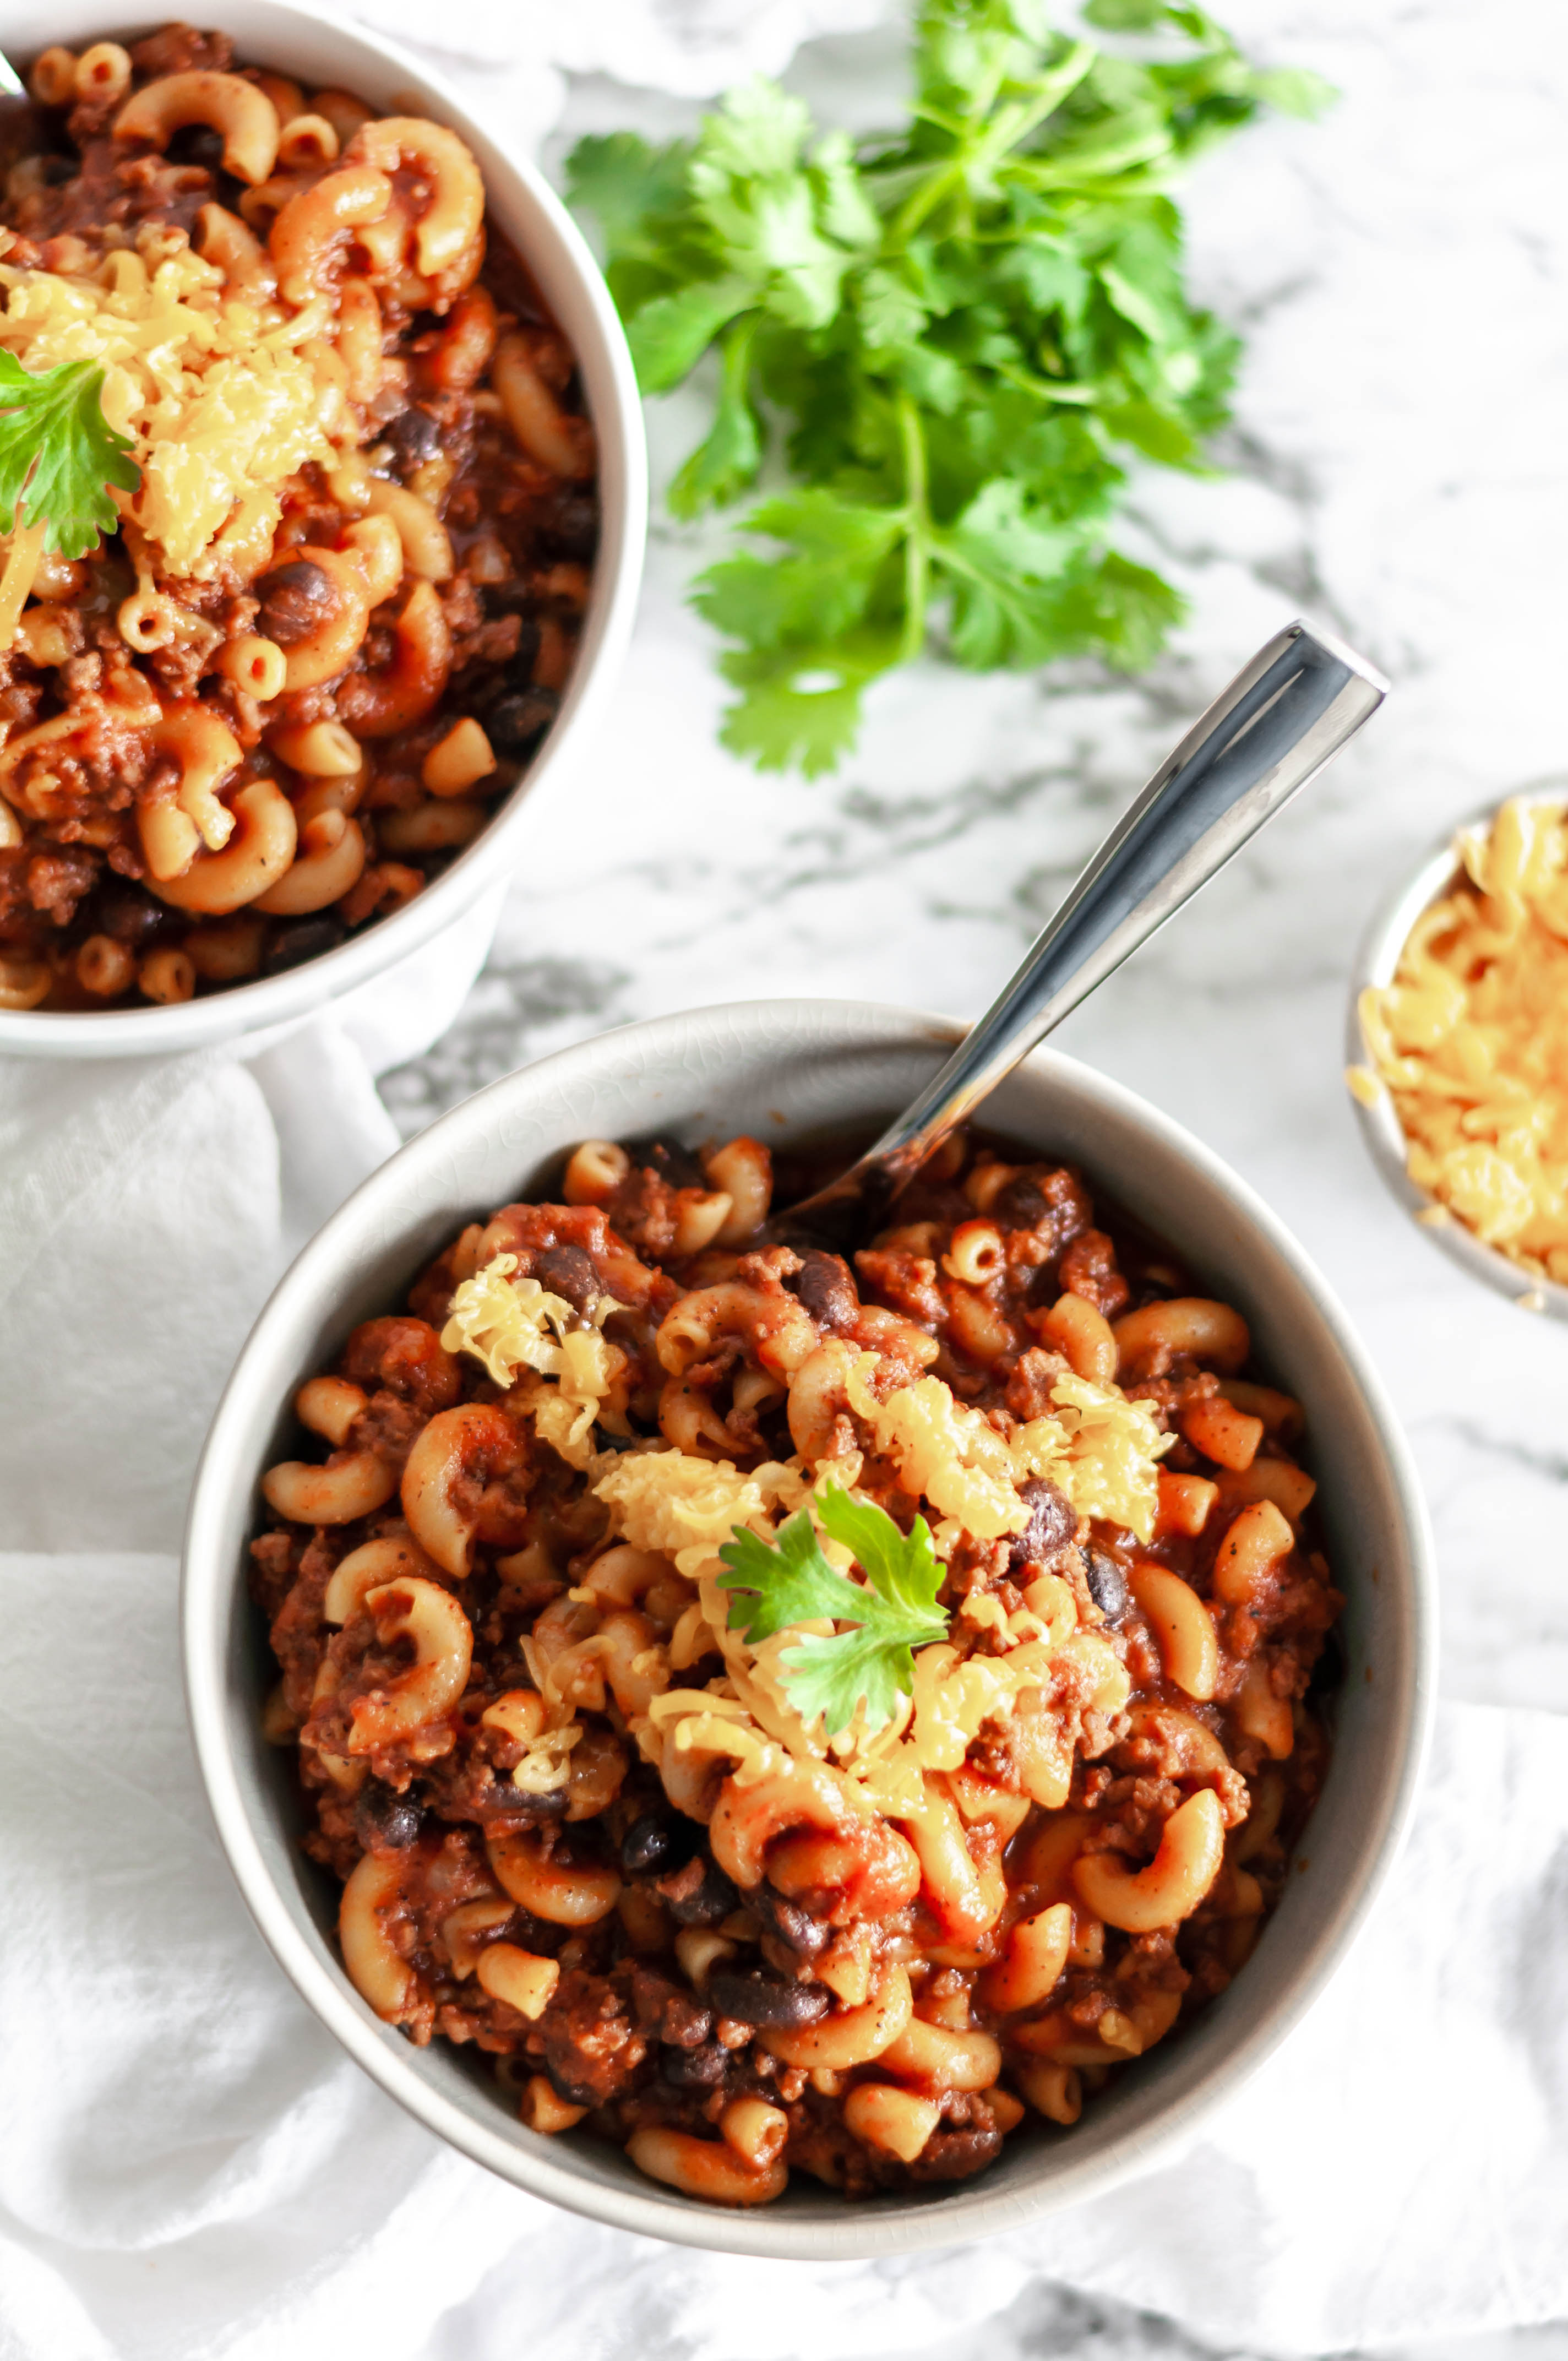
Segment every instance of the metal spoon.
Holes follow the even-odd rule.
[[[1329,763],[1383,701],[1389,685],[1377,671],[1342,642],[1297,620],[1271,639],[1211,705],[1100,847],[1012,980],[915,1102],[842,1176],[775,1217],[778,1235],[842,1236],[858,1214],[881,1213],[951,1129],[966,1119],[1030,1050],[1201,887],[1305,784]]]
[[[23,158],[48,148],[51,137],[26,88],[23,80],[4,52],[0,52],[0,180]]]

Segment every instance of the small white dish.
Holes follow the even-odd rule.
[[[1487,1244],[1409,1175],[1406,1137],[1387,1089],[1381,1084],[1371,1104],[1351,1093],[1363,1136],[1374,1163],[1393,1198],[1413,1216],[1426,1237],[1470,1276],[1529,1312],[1568,1322],[1568,1287],[1537,1275]],[[1376,1072],[1361,1022],[1359,998],[1366,987],[1386,987],[1394,981],[1405,945],[1422,913],[1453,889],[1463,872],[1455,843],[1460,829],[1490,827],[1505,799],[1568,806],[1568,776],[1547,779],[1477,809],[1454,825],[1381,904],[1359,948],[1352,977],[1345,1044],[1348,1065]]]

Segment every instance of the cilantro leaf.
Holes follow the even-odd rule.
[[[1310,122],[1317,119],[1335,103],[1339,93],[1332,82],[1307,70],[1283,68],[1263,71],[1254,78],[1254,88],[1258,98],[1277,111]]]
[[[1133,468],[1146,464],[1205,474],[1207,440],[1224,425],[1240,349],[1236,336],[1190,298],[1174,186],[1198,157],[1269,108],[1310,118],[1333,96],[1318,76],[1290,66],[1257,70],[1198,0],[1086,0],[1083,38],[1060,30],[1049,0],[916,0],[912,31],[912,100],[903,126],[861,140],[817,132],[805,102],[760,78],[729,93],[691,139],[655,148],[627,134],[580,141],[568,165],[572,197],[598,217],[610,281],[645,389],[671,390],[717,347],[711,425],[669,486],[670,508],[684,518],[738,500],[763,475],[776,436],[791,485],[740,520],[747,544],[697,577],[692,600],[726,642],[719,664],[738,693],[720,727],[724,742],[764,769],[832,770],[855,743],[866,687],[931,647],[971,669],[1040,665],[1081,653],[1127,670],[1151,663],[1183,605],[1169,583],[1121,556],[1109,538]]]
[[[120,516],[105,487],[135,491],[141,481],[130,440],[110,426],[102,412],[103,370],[87,361],[65,363],[38,375],[28,374],[12,354],[0,348],[0,532],[44,522],[44,547],[73,559],[85,555],[101,537],[116,532]]]
[[[886,1511],[835,1488],[819,1497],[817,1510],[827,1532],[854,1553],[867,1581],[859,1585],[833,1569],[822,1551],[808,1512],[801,1510],[782,1526],[772,1546],[741,1527],[719,1554],[728,1570],[718,1580],[731,1597],[728,1624],[754,1644],[805,1621],[828,1620],[852,1627],[829,1635],[804,1634],[779,1656],[784,1688],[809,1728],[820,1720],[830,1739],[850,1727],[860,1711],[871,1730],[883,1727],[913,1687],[913,1648],[945,1637],[949,1618],[936,1601],[944,1573],[923,1517],[905,1536]]]
[[[646,391],[668,391],[685,379],[721,330],[752,304],[754,291],[746,280],[730,277],[713,280],[697,280],[670,293],[654,297],[638,310],[629,325],[628,337],[640,382]]]
[[[667,217],[678,212],[685,201],[685,173],[690,156],[690,143],[677,141],[657,149],[633,133],[587,136],[576,143],[567,162],[568,193],[573,205],[585,206],[598,217],[611,263],[633,257],[657,258],[662,245],[660,231]]]
[[[721,388],[713,423],[704,441],[690,454],[672,481],[666,497],[672,512],[682,519],[694,517],[706,508],[731,501],[756,478],[762,455],[762,427],[751,396],[751,354],[758,315],[745,313],[726,330],[721,347]]]
[[[817,648],[789,647],[773,652],[742,647],[726,651],[719,661],[725,676],[743,693],[726,711],[719,733],[721,742],[764,771],[797,769],[808,779],[831,772],[857,741],[862,691],[872,677],[898,662],[896,643],[889,643],[881,664],[851,663],[843,642]]]

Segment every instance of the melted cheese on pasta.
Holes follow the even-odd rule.
[[[1082,1713],[1120,1711],[1129,1690],[1124,1668],[1102,1638],[1080,1628],[1071,1589],[1058,1581],[1046,1608],[1006,1612],[995,1598],[981,1597],[968,1620],[986,1629],[987,1653],[968,1654],[948,1642],[916,1652],[913,1689],[889,1724],[870,1730],[859,1723],[829,1740],[792,1705],[780,1659],[805,1631],[830,1626],[794,1626],[753,1645],[730,1630],[721,1550],[740,1527],[771,1541],[785,1519],[814,1505],[820,1485],[856,1486],[863,1461],[851,1452],[816,1477],[798,1456],[744,1471],[652,1441],[596,1455],[591,1439],[624,1357],[598,1331],[617,1304],[602,1298],[589,1323],[501,1253],[455,1290],[441,1344],[477,1357],[499,1387],[521,1386],[537,1433],[589,1478],[618,1537],[639,1550],[664,1555],[697,1587],[700,1613],[658,1664],[661,1691],[630,1725],[645,1757],[658,1766],[667,1752],[727,1759],[742,1785],[795,1763],[832,1764],[888,1817],[907,1817],[922,1810],[926,1773],[958,1768],[986,1722],[1007,1720],[1031,1691],[1052,1710],[1064,1791]],[[1057,1484],[1080,1516],[1106,1517],[1146,1540],[1152,1532],[1158,1459],[1170,1443],[1145,1406],[1065,1372],[1055,1380],[1051,1412],[1003,1433],[933,1376],[877,1394],[878,1355],[863,1352],[848,1376],[845,1395],[877,1451],[895,1464],[903,1488],[938,1511],[937,1547],[948,1554],[964,1534],[990,1542],[1025,1530],[1030,1510],[1020,1488],[1041,1476]],[[553,1677],[538,1675],[555,1723],[520,1768],[534,1784],[563,1780],[570,1719]],[[671,1686],[672,1666],[719,1654],[724,1673],[701,1690]],[[854,1560],[814,1519],[820,1548],[841,1572]]]
[[[103,408],[109,424],[131,438],[143,481],[134,497],[121,496],[124,512],[146,537],[162,571],[173,578],[211,579],[222,560],[213,544],[240,506],[258,532],[282,515],[279,488],[308,461],[334,464],[336,445],[356,437],[342,392],[310,346],[327,326],[324,299],[298,313],[228,297],[222,272],[187,247],[159,257],[155,231],[146,255],[126,248],[111,252],[90,276],[0,265],[0,345],[36,375],[67,362],[89,360],[104,368]]]
[[[725,1673],[705,1690],[666,1689],[631,1726],[645,1757],[658,1765],[666,1749],[729,1758],[742,1786],[795,1762],[834,1763],[888,1817],[907,1817],[922,1809],[926,1773],[957,1768],[985,1723],[1008,1719],[1027,1692],[1053,1699],[1064,1785],[1082,1711],[1120,1711],[1129,1687],[1117,1656],[1094,1632],[1080,1631],[1070,1589],[1061,1583],[1048,1616],[983,1600],[992,1653],[966,1655],[948,1642],[916,1652],[913,1691],[888,1725],[871,1730],[859,1724],[831,1740],[804,1722],[790,1700],[779,1659],[811,1625],[789,1628],[753,1646],[729,1630],[719,1553],[738,1525],[771,1539],[783,1520],[817,1499],[811,1473],[798,1458],[746,1472],[659,1445],[596,1461],[593,1490],[610,1510],[616,1532],[636,1548],[664,1553],[699,1589],[704,1631],[682,1652],[691,1663],[707,1648],[723,1656]],[[1104,1516],[1150,1533],[1158,1457],[1170,1443],[1144,1407],[1069,1375],[1057,1381],[1054,1412],[1003,1435],[930,1376],[878,1400],[871,1385],[878,1356],[865,1353],[847,1384],[847,1397],[881,1450],[896,1462],[902,1486],[944,1513],[937,1545],[950,1550],[964,1531],[987,1541],[1024,1530],[1029,1512],[1018,1485],[1047,1473],[1081,1514]],[[855,1487],[862,1462],[855,1454],[834,1461],[816,1482]],[[818,1544],[833,1565],[847,1570],[851,1556],[817,1525]]]
[[[605,1320],[620,1307],[609,1297],[600,1297],[586,1324],[572,1306],[532,1278],[516,1279],[517,1257],[501,1253],[455,1290],[441,1342],[447,1352],[466,1351],[480,1361],[497,1385],[510,1389],[525,1369],[523,1398],[539,1434],[575,1467],[587,1468],[594,1456],[591,1436],[625,1358],[599,1332]]]

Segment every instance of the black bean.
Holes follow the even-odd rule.
[[[800,1957],[807,1959],[817,1956],[827,1945],[831,1929],[802,1907],[784,1896],[766,1880],[747,1894],[747,1905],[776,1938]]]
[[[707,1184],[700,1162],[692,1150],[675,1139],[655,1136],[640,1140],[625,1142],[633,1167],[652,1169],[672,1188],[690,1187],[706,1188]]]
[[[552,555],[579,561],[591,560],[598,547],[600,518],[597,500],[591,493],[563,488],[543,500],[535,513],[536,529],[542,547]]]
[[[550,2047],[551,2034],[546,2032],[545,2074],[557,2095],[570,2104],[590,2109],[603,2103],[606,2095],[591,2065],[582,2065],[579,2052],[571,2045],[569,2033],[555,2036],[555,2048]]]
[[[1002,1226],[1034,1229],[1047,1211],[1047,1201],[1038,1187],[1029,1180],[1018,1179],[1006,1185],[998,1194],[989,1208],[991,1217]]]
[[[559,698],[553,690],[532,686],[521,693],[505,695],[491,708],[485,729],[494,751],[513,759],[521,759],[532,752],[552,725],[559,710]]]
[[[683,1842],[684,1830],[695,1840],[699,1832],[694,1824],[666,1810],[657,1810],[640,1816],[626,1833],[620,1850],[622,1872],[629,1876],[643,1876],[680,1866],[683,1859],[689,1859],[694,1845]]]
[[[605,1291],[590,1257],[582,1247],[568,1244],[554,1246],[536,1257],[532,1275],[547,1290],[565,1299],[581,1313],[587,1314]]]
[[[344,939],[346,929],[342,918],[328,911],[295,921],[279,924],[261,957],[261,972],[268,976],[290,970],[336,947]]]
[[[1128,1598],[1124,1576],[1116,1561],[1104,1553],[1091,1549],[1083,1553],[1087,1583],[1095,1603],[1109,1621],[1118,1623],[1126,1611]]]
[[[837,1332],[847,1328],[853,1323],[861,1309],[856,1285],[846,1261],[840,1256],[812,1247],[804,1251],[801,1268],[793,1280],[794,1292],[813,1318]]]
[[[656,1880],[653,1888],[666,1903],[678,1923],[686,1926],[714,1926],[740,1907],[740,1893],[727,1875],[706,1854],[696,1855],[678,1870],[669,1871]]]
[[[419,1806],[411,1798],[401,1795],[373,1775],[367,1779],[356,1801],[354,1817],[356,1832],[366,1850],[378,1853],[403,1850],[418,1839],[422,1817]]]
[[[225,145],[223,134],[205,125],[190,124],[174,132],[165,152],[169,162],[180,166],[198,166],[215,170],[221,162]]]
[[[391,447],[400,474],[406,477],[438,455],[441,443],[441,424],[427,410],[414,404],[396,415],[382,431],[383,438]]]
[[[678,2089],[712,2089],[722,2083],[729,2062],[729,2054],[718,2042],[710,2042],[695,2048],[662,2047],[659,2058],[659,2070],[662,2081]]]
[[[536,619],[524,615],[519,617],[520,631],[518,646],[498,675],[498,685],[501,695],[523,695],[532,689],[541,640],[540,629]]]
[[[827,1986],[808,1982],[795,1982],[757,1972],[742,1972],[716,1968],[709,1971],[705,1994],[720,2015],[756,2027],[794,2030],[815,2024],[828,2014],[832,2000]]]
[[[277,566],[259,579],[255,588],[261,603],[257,628],[281,647],[288,648],[305,639],[334,609],[337,593],[328,573],[313,560],[298,558]]]
[[[170,912],[132,885],[104,885],[94,895],[86,913],[93,931],[102,932],[132,948],[143,944],[170,923]]]
[[[1029,1520],[1024,1531],[1012,1538],[1009,1554],[1009,1573],[1014,1572],[1027,1564],[1048,1565],[1071,1543],[1078,1525],[1077,1516],[1064,1494],[1049,1479],[1033,1479],[1020,1488],[1020,1496],[1029,1507]]]

